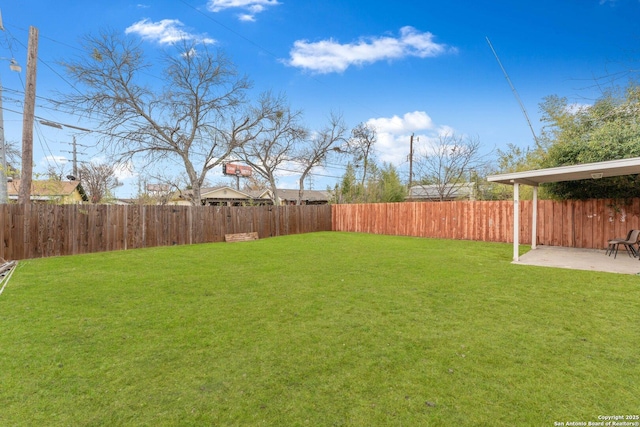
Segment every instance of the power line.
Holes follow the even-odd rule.
[[[56,105],[56,109],[45,104],[39,104],[38,108],[44,109],[50,111],[62,112],[67,115],[81,117],[77,116],[75,112],[63,111],[67,108],[82,112],[89,115],[93,113],[91,110],[80,108],[76,105],[70,106],[60,101],[38,95],[36,99]],[[187,3],[186,1],[182,0],[182,3],[191,8],[213,22],[269,55],[278,60],[277,55],[250,39],[237,32]],[[83,131],[87,131],[110,137],[115,137],[119,136],[108,132],[75,127],[72,125],[63,124],[57,121],[46,119],[40,116],[34,117],[39,120],[40,124],[57,127],[60,125]],[[37,61],[41,63],[63,81],[76,91],[80,92],[74,84],[70,82],[54,69],[47,61],[39,57]],[[50,154],[50,158],[55,162],[55,158],[41,130],[38,125],[37,131],[42,150]],[[72,49],[81,51],[83,50],[58,41],[49,37],[43,37],[46,39],[53,42]],[[311,172],[311,175],[330,178],[341,178],[336,176]],[[24,44],[10,34],[13,41],[26,48]],[[23,94],[23,92],[12,89],[8,89],[15,94]],[[20,112],[6,108],[3,109],[20,115]],[[280,169],[285,172],[300,173],[299,171]],[[19,100],[10,100],[18,105],[21,104]],[[318,82],[324,84],[321,80],[311,77]],[[108,115],[100,114],[108,119]],[[344,169],[344,167],[340,168],[336,167],[333,169]],[[62,111],[58,107],[64,107]],[[330,166],[324,166],[328,168],[333,168]],[[154,75],[154,78],[161,79]],[[22,84],[24,88],[24,82]]]
[[[538,140],[524,105],[510,78],[502,64],[488,37],[485,38],[494,55],[500,67],[503,72],[506,79],[524,115],[533,136],[536,145],[538,145]]]
[[[37,62],[41,63],[57,76],[64,82],[66,83],[73,89],[79,93],[81,93],[81,91],[75,87],[75,85],[67,80],[66,78],[59,73],[46,61],[43,58],[39,57]],[[75,47],[58,41],[52,38],[48,37],[43,37],[48,40],[66,47],[81,51],[81,49]],[[20,45],[25,49],[27,49],[23,42],[16,38],[11,34],[12,39]],[[13,27],[24,31],[21,27]],[[21,81],[23,79],[20,77]],[[23,86],[24,88],[24,81]]]
[[[253,40],[239,33],[229,26],[225,25],[208,14],[206,14],[199,9],[190,4],[185,0],[179,0],[185,5],[204,17],[248,43],[272,57],[277,61],[281,59],[277,55]],[[356,101],[355,104],[359,105],[363,108],[378,116],[381,116],[381,114],[372,109],[369,105],[363,104]],[[326,86],[325,82],[311,75],[310,78],[320,84]]]
[[[49,155],[44,157],[50,165],[50,160],[52,160],[56,167],[61,168],[57,161],[55,156],[51,150],[44,135],[40,126],[39,126],[37,122],[35,128],[36,132],[40,146],[45,155],[48,151]]]
[[[209,15],[204,13],[199,9],[193,6],[184,0],[180,0],[182,3],[207,19],[215,23],[226,30],[233,34],[267,54],[273,57],[273,58],[278,59],[277,55],[273,53],[259,44],[241,34],[229,27],[223,24]]]

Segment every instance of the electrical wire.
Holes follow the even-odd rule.
[[[183,4],[191,8],[213,22],[251,44],[263,52],[277,59],[276,55],[267,49],[255,42],[221,23],[210,16],[203,13],[183,0],[181,0]],[[58,168],[60,167],[47,142],[47,139],[38,124],[36,130],[42,151],[51,155],[45,157],[52,160]],[[59,106],[65,107],[65,104],[53,99],[37,95],[35,99],[56,105],[56,107],[51,107],[45,104],[37,104],[38,108],[53,112],[60,112]],[[77,92],[81,93],[77,87],[58,72],[44,59],[44,58],[39,57],[38,62],[42,64],[60,79]],[[8,38],[6,38],[8,45],[13,46],[12,40],[21,46],[25,49],[28,49],[22,42],[7,31]],[[58,41],[50,37],[42,36],[42,38],[61,45],[75,50],[82,51],[82,49]],[[332,178],[340,179],[340,176],[329,175],[320,173],[310,172],[309,176]],[[93,113],[91,110],[79,108],[75,105],[68,108],[89,115]],[[116,135],[107,132],[96,130],[89,130],[94,133],[109,137],[116,137]],[[72,112],[63,110],[64,114],[82,119],[86,116],[78,116]],[[24,91],[20,91],[9,88],[4,89],[14,94],[23,95]],[[59,122],[46,119],[39,116],[34,116],[38,120],[57,124]],[[20,100],[10,98],[8,101],[13,104],[22,105]],[[345,166],[324,166],[328,168],[345,170]],[[300,173],[300,171],[284,169],[279,169],[284,172],[295,173]],[[3,107],[5,111],[21,114],[20,112],[13,110],[9,108]],[[154,78],[161,80],[159,77],[148,73],[144,73]],[[23,88],[25,87],[21,74],[20,79]],[[12,55],[15,56],[14,50],[11,49]],[[323,84],[320,80],[313,78],[316,81]]]
[[[41,126],[36,122],[34,127],[42,150],[45,154],[48,152],[50,156],[45,156],[45,159],[50,166],[51,166],[50,160],[52,160],[56,167],[60,170],[60,166],[57,161],[56,158],[50,148],[46,138],[42,132]]]
[[[201,9],[195,7],[185,0],[180,0],[183,4],[202,16],[207,19],[246,42],[255,47],[260,51],[272,57],[277,61],[281,59],[277,55],[258,43],[234,30],[234,29],[222,23],[214,18],[209,14],[204,13]],[[357,102],[355,104],[377,116],[381,116],[382,115],[374,110],[368,105]],[[326,87],[326,83],[313,75],[310,75],[309,78]]]

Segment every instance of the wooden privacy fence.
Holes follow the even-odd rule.
[[[332,205],[332,230],[337,231],[363,232],[367,233],[495,242],[513,242],[513,201],[457,201],[453,202],[420,202],[381,204]],[[537,244],[597,249],[605,248],[609,239],[626,235],[629,228],[640,228],[640,198],[624,202],[610,200],[562,201],[542,200],[538,202]],[[520,243],[531,244],[532,201],[520,201]]]
[[[10,204],[0,206],[0,258],[12,260],[160,246],[215,242],[223,242],[226,234],[257,232],[260,238],[273,236],[331,230],[331,207],[327,205],[289,206],[227,207],[154,206],[64,205],[34,204],[29,206]]]
[[[457,202],[415,202],[386,204],[228,207],[65,205],[34,204],[27,206],[13,204],[0,206],[0,258],[12,260],[160,246],[215,242],[223,242],[226,234],[257,232],[260,238],[320,231],[342,231],[496,242],[513,242],[513,201],[461,201]],[[624,202],[609,200],[563,201],[538,200],[537,244],[602,249],[610,238],[624,236],[630,228],[640,228],[640,198]],[[524,244],[531,244],[532,201],[520,201],[520,241]]]

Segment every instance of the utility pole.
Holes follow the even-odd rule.
[[[73,169],[72,172],[72,176],[76,178],[74,179],[80,180],[78,168],[78,162],[79,162],[77,158],[78,154],[84,155],[87,153],[80,152],[82,153],[78,153],[78,151],[77,146],[86,147],[85,145],[79,144],[76,141],[76,139],[75,134],[72,139],[72,151],[70,152],[72,155],[72,165]],[[84,161],[80,161],[81,164]]]
[[[410,138],[410,143],[409,164],[409,182],[408,187],[409,193],[409,197],[411,197],[411,190],[413,178],[413,147],[414,135],[413,132]]]
[[[30,25],[27,58],[27,63],[25,95],[23,118],[22,164],[20,191],[19,194],[18,203],[26,205],[30,204],[32,176],[33,170],[33,133],[35,109],[36,79],[37,62],[38,40],[38,29]]]
[[[72,147],[73,154],[72,152],[73,158],[73,169],[72,174],[76,179],[78,178],[77,161],[77,148],[75,134],[73,137],[73,149]]]
[[[2,103],[2,85],[0,81],[0,204],[8,204],[7,174],[6,149],[6,144],[4,132],[4,121]],[[16,72],[21,72],[21,68],[13,58],[10,61],[10,70]],[[1,13],[0,14],[0,31],[4,31]],[[0,59],[4,60],[9,58],[0,58]]]
[[[0,81],[0,204],[8,204],[7,174],[6,176],[7,171],[6,154],[4,132],[4,121],[3,117],[2,96],[2,86]]]

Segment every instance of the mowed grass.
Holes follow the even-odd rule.
[[[549,425],[569,421],[597,421],[598,415],[638,414],[640,402],[640,277],[511,265],[512,245],[342,233],[314,233],[241,243],[182,246],[22,261],[0,298],[0,426],[186,425],[349,426]]]

